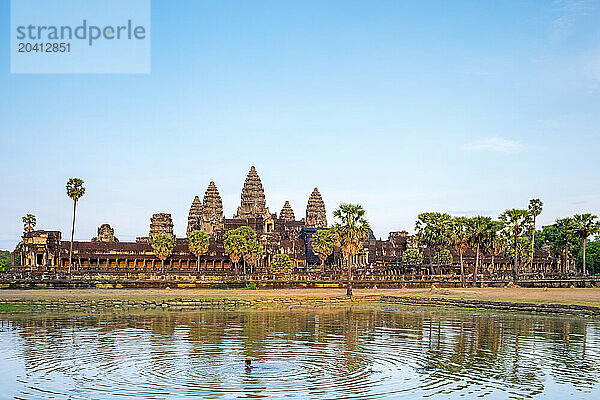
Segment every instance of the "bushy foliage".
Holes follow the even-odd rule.
[[[170,256],[173,250],[174,246],[174,242],[172,236],[168,234],[158,234],[153,238],[152,243],[152,248],[157,257],[162,261],[163,261]]]
[[[446,249],[443,249],[438,253],[439,259],[442,264],[448,265],[452,264],[453,260],[452,254],[451,254],[450,250]]]
[[[406,250],[405,250],[402,255],[402,261],[406,263],[420,262],[423,258],[422,252],[419,249],[415,248],[410,248]]]
[[[271,263],[272,268],[276,270],[276,271],[285,272],[290,270],[292,266],[292,262],[288,255],[286,254],[276,254],[273,258],[272,262]]]

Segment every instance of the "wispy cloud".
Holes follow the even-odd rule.
[[[577,19],[583,16],[589,15],[594,8],[594,4],[593,0],[556,0],[555,3],[559,10],[559,16],[554,19],[553,26],[552,39],[557,40],[562,40],[569,36],[573,26],[576,22]]]
[[[515,153],[523,151],[525,147],[522,143],[518,141],[500,137],[492,137],[483,139],[472,142],[465,145],[465,149],[470,151],[487,152],[511,153]]]

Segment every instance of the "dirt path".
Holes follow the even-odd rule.
[[[229,290],[201,289],[70,289],[43,289],[41,290],[0,290],[0,298],[5,300],[14,299],[88,299],[150,299],[183,298],[191,299],[198,298],[236,298],[240,299],[271,298],[320,298],[341,297],[345,296],[345,289],[300,289],[246,290],[235,289]],[[600,306],[600,288],[586,288],[571,289],[565,288],[553,289],[511,288],[471,288],[466,289],[357,289],[353,291],[357,298],[383,295],[398,296],[433,297],[498,301],[576,304]]]

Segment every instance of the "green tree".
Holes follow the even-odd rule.
[[[157,257],[161,260],[161,270],[164,275],[164,261],[171,255],[174,248],[174,241],[172,235],[163,233],[155,235],[153,239],[151,244],[153,251]]]
[[[505,234],[502,233],[503,226],[501,222],[497,221],[492,221],[490,225],[489,233],[484,244],[487,251],[491,257],[491,270],[488,272],[492,273],[495,267],[495,258],[501,254],[505,251],[508,245],[508,240]]]
[[[332,254],[334,249],[334,245],[331,231],[328,229],[321,229],[316,232],[312,237],[311,245],[314,253],[318,256],[321,261],[321,268],[323,268],[326,259]]]
[[[587,213],[585,214],[578,214],[574,215],[573,220],[573,228],[574,232],[583,242],[583,257],[582,255],[583,263],[582,271],[585,276],[587,274],[586,265],[586,246],[587,240],[589,236],[594,235],[598,233],[600,228],[600,224],[596,220],[598,216]]]
[[[437,250],[445,245],[449,243],[449,231],[451,219],[450,215],[445,213],[432,212],[420,213],[415,227],[417,240],[423,245],[427,246],[429,261],[430,273],[434,274],[432,249]]]
[[[281,253],[283,254],[276,254],[273,258],[271,264],[272,267],[276,270],[280,272],[288,272],[291,270],[292,264],[291,260],[287,254]]]
[[[592,274],[600,274],[600,240],[598,238],[594,240],[589,242],[587,246],[586,256],[586,260],[587,270]],[[578,263],[581,265],[583,262],[583,255],[581,250],[578,254]]]
[[[516,256],[520,260],[522,264],[528,261],[531,257],[533,250],[531,246],[531,241],[526,237],[522,236],[518,238],[517,246],[517,250],[515,255],[515,248],[513,243],[509,241],[506,251],[507,255],[512,257]]]
[[[532,222],[531,215],[527,210],[517,209],[508,209],[500,217],[500,221],[502,222],[504,231],[511,237],[511,241],[514,245],[514,249],[518,247],[518,240],[520,236],[531,230],[531,226]],[[518,278],[518,255],[515,251],[513,261],[513,281],[516,285]]]
[[[443,249],[439,252],[438,256],[441,262],[445,265],[451,265],[453,261],[453,258],[451,253],[450,250],[446,249]]]
[[[244,252],[246,244],[246,240],[244,236],[236,229],[225,232],[223,242],[225,251],[229,256],[232,262],[236,265],[235,269],[238,270],[238,264]]]
[[[472,286],[476,287],[480,255],[480,249],[489,236],[492,223],[491,217],[477,216],[476,217],[470,218],[468,222],[468,232],[471,244],[475,246],[476,252],[476,258],[472,282]]]
[[[24,232],[31,232],[36,225],[36,217],[32,214],[28,214],[22,217],[22,221],[24,225]]]
[[[189,248],[192,253],[197,256],[197,271],[200,272],[200,256],[204,254],[208,251],[209,247],[209,235],[205,231],[201,230],[194,230],[188,234],[188,238],[189,244]]]
[[[7,250],[0,250],[0,271],[5,271],[11,267],[11,252]]]
[[[576,254],[578,246],[577,240],[579,239],[575,232],[575,224],[573,218],[567,217],[568,218],[557,219],[555,223],[556,231],[556,235],[555,239],[557,242],[557,246],[560,250],[561,255],[563,260],[562,265],[562,272],[566,274],[567,270],[566,269],[569,264],[569,256],[572,252]]]
[[[254,267],[256,263],[260,257],[263,253],[263,246],[258,242],[257,238],[252,238],[247,240],[243,255],[245,262]]]
[[[334,217],[340,220],[334,226],[332,231],[335,236],[334,242],[338,242],[345,259],[347,259],[348,267],[348,273],[347,294],[350,298],[352,295],[352,286],[351,282],[352,276],[352,258],[359,252],[368,236],[370,231],[370,225],[364,217],[365,211],[361,205],[357,204],[341,204],[333,213]]]
[[[529,203],[528,209],[532,217],[533,221],[532,242],[531,240],[532,248],[533,250],[535,246],[536,219],[541,213],[543,208],[543,203],[540,199],[536,198],[530,200]]]
[[[402,257],[402,261],[405,263],[417,263],[423,260],[423,256],[422,252],[419,249],[415,248],[408,248],[403,252]]]
[[[451,220],[449,234],[450,244],[452,245],[459,256],[460,264],[461,282],[463,287],[466,286],[464,269],[463,256],[470,244],[469,225],[469,219],[465,217],[456,217]]]
[[[76,206],[78,201],[85,193],[84,181],[78,178],[72,178],[68,180],[66,186],[67,196],[73,200],[73,210],[72,227],[70,247],[68,273],[71,274],[72,264],[73,243],[74,239],[75,220],[76,212]]]

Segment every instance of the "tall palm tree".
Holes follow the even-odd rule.
[[[22,217],[22,221],[24,225],[24,232],[31,232],[36,225],[36,217],[32,214],[28,214]]]
[[[432,212],[420,213],[415,226],[417,240],[423,245],[427,246],[429,259],[430,273],[434,274],[432,249],[437,251],[442,247],[448,243],[448,231],[451,219],[450,215],[445,213]]]
[[[468,222],[468,232],[471,243],[475,246],[476,250],[476,257],[474,270],[472,282],[472,286],[475,287],[477,284],[477,278],[480,255],[480,249],[487,239],[492,222],[491,217],[477,216],[476,217],[470,218]]]
[[[73,200],[73,212],[72,227],[70,247],[68,273],[71,274],[72,258],[73,249],[74,231],[75,226],[76,206],[78,201],[85,193],[84,181],[78,178],[70,178],[66,185],[67,196]]]
[[[514,247],[516,250],[518,247],[518,243],[519,237],[531,229],[532,220],[531,215],[528,210],[518,209],[508,209],[499,217],[504,229],[509,236],[513,239]],[[518,278],[518,252],[514,251],[513,270],[513,281],[516,285]]]
[[[243,235],[239,233],[237,229],[225,232],[223,242],[225,251],[229,256],[231,260],[235,265],[235,269],[237,273],[238,268],[238,264],[241,258],[245,248],[246,241]]]
[[[316,232],[312,237],[311,245],[314,253],[318,256],[321,261],[321,269],[323,269],[325,261],[334,250],[334,245],[331,231],[327,229],[321,229]]]
[[[560,250],[563,256],[562,269],[562,273],[566,273],[569,262],[569,258],[570,248],[573,243],[574,238],[577,236],[575,232],[575,224],[573,218],[567,217],[568,218],[556,219],[555,226],[557,230],[557,239]]]
[[[488,253],[490,254],[491,258],[491,268],[490,273],[493,272],[495,265],[495,257],[503,253],[506,249],[508,244],[506,236],[502,234],[502,223],[498,221],[493,221],[490,225],[489,233],[487,239],[484,244]]]
[[[543,205],[543,203],[540,199],[536,198],[537,199],[531,199],[529,202],[528,210],[532,216],[533,222],[532,245],[532,251],[536,250],[535,249],[535,242],[536,224],[536,220],[537,216],[541,214]]]
[[[252,272],[252,266],[254,266],[262,254],[263,252],[263,247],[256,238],[252,238],[247,240],[243,255],[245,262],[251,266],[251,274]]]
[[[464,288],[466,286],[464,270],[463,255],[468,248],[470,240],[468,228],[469,219],[465,217],[456,217],[452,219],[450,227],[449,236],[450,242],[459,256],[460,263],[461,283]]]
[[[162,233],[164,234],[158,234],[153,237],[151,246],[155,254],[161,261],[161,270],[164,275],[164,261],[171,255],[174,248],[174,241],[172,235]]]
[[[340,243],[340,247],[344,256],[347,260],[348,268],[347,296],[352,297],[352,287],[351,283],[352,275],[352,259],[360,250],[368,236],[370,231],[370,225],[364,217],[365,211],[361,205],[357,204],[341,204],[333,213],[334,217],[340,221],[334,225],[333,231],[336,238],[334,241]]]
[[[597,216],[589,213],[579,214],[574,215],[573,219],[574,225],[574,231],[576,235],[580,237],[583,241],[583,269],[582,271],[584,275],[587,275],[586,264],[586,246],[587,238],[590,236],[598,233],[600,229],[600,223],[596,221]]]
[[[208,251],[209,247],[209,236],[205,231],[201,230],[194,230],[189,233],[188,237],[189,243],[189,248],[191,252],[197,256],[197,272],[200,272],[200,256]]]

